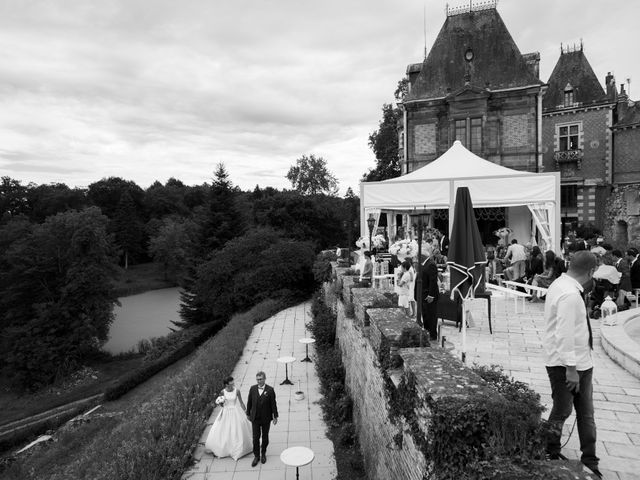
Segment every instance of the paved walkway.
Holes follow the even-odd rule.
[[[306,303],[285,310],[255,326],[242,355],[232,374],[245,402],[251,385],[255,384],[255,374],[262,369],[266,374],[268,384],[274,387],[279,411],[279,420],[277,425],[271,427],[266,463],[251,468],[252,453],[236,461],[230,458],[216,458],[210,453],[204,452],[204,442],[219,409],[215,410],[208,422],[194,455],[196,462],[192,469],[182,477],[186,480],[248,480],[295,479],[295,468],[287,467],[280,461],[280,453],[287,448],[294,446],[304,446],[312,449],[316,457],[310,466],[300,467],[300,477],[311,480],[332,480],[337,473],[333,452],[333,444],[325,435],[327,427],[322,418],[321,406],[317,403],[320,399],[319,382],[313,363],[299,362],[305,355],[305,346],[297,341],[310,335],[305,324],[311,319],[310,304]],[[289,378],[294,382],[293,386],[280,384],[285,378],[285,366],[275,361],[278,357],[293,356],[298,360],[289,365]],[[298,384],[306,396],[301,402],[294,399],[294,392],[298,390]],[[312,359],[313,346],[309,346],[309,352]]]
[[[542,339],[544,330],[543,303],[527,303],[525,313],[514,314],[514,301],[493,292],[492,307],[493,336],[489,334],[485,300],[473,300],[471,309],[475,327],[467,329],[467,364],[479,363],[483,365],[500,364],[504,369],[506,374],[528,384],[541,395],[541,401],[548,409],[543,415],[547,416],[551,406],[551,390],[544,365]],[[601,459],[600,468],[606,480],[640,480],[640,381],[610,359],[602,348],[600,341],[600,320],[593,320],[594,346],[594,404],[598,438],[597,453]],[[442,332],[453,345],[460,359],[461,336],[451,322],[446,322]],[[568,458],[579,459],[580,454],[577,427],[563,451]],[[565,442],[573,424],[574,415],[566,423],[562,441]]]

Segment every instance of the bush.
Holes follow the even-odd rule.
[[[325,251],[320,253],[316,258],[313,265],[313,274],[316,283],[319,287],[322,283],[331,281],[332,277],[332,269],[331,262],[336,260],[336,254],[333,252],[329,252]]]
[[[327,348],[331,348],[335,345],[336,329],[335,315],[326,304],[320,292],[313,295],[311,309],[313,320],[307,325],[316,341],[315,345],[318,350],[322,350]]]
[[[404,418],[409,426],[412,437],[432,469],[432,479],[493,478],[502,471],[507,471],[514,475],[500,478],[530,478],[521,472],[532,469],[526,467],[536,460],[544,457],[546,427],[540,417],[543,408],[540,404],[538,395],[522,383],[508,378],[496,367],[475,367],[476,372],[486,380],[491,388],[495,389],[495,394],[477,393],[467,398],[459,398],[452,396],[443,396],[429,402],[431,416],[426,436],[421,430],[416,413],[416,401],[418,397],[414,378],[411,374],[404,376],[397,390],[388,386],[386,391],[391,393],[390,419],[395,423],[399,417]]]

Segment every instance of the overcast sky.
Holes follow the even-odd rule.
[[[431,46],[445,19],[445,1],[318,0],[0,0],[0,173],[27,183],[63,182],[71,186],[86,186],[104,177],[119,176],[145,187],[175,177],[190,185],[210,181],[216,163],[225,162],[233,183],[246,190],[259,186],[290,187],[284,175],[302,154],[322,155],[339,181],[342,194],[349,185],[357,191],[359,177],[376,163],[368,144],[368,135],[377,128],[383,103],[390,103],[398,80],[404,76],[407,64],[422,61],[424,48],[423,9],[426,4],[427,47]],[[497,8],[522,53],[541,52],[541,78],[546,82],[559,56],[560,44],[584,42],[585,53],[601,83],[609,70],[615,74],[618,85],[631,77],[631,98],[640,99],[639,2],[615,2],[575,0],[502,0]],[[466,3],[451,1],[452,6]]]

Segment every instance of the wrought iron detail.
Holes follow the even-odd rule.
[[[559,168],[561,164],[576,163],[578,169],[581,169],[581,163],[584,157],[584,153],[582,149],[574,149],[576,150],[556,151],[554,153],[554,159],[556,163],[556,167]]]
[[[478,11],[493,9],[497,9],[498,0],[487,0],[474,3],[473,4],[473,0],[470,0],[469,4],[467,5],[456,7],[449,7],[448,2],[446,5],[446,13],[447,17]]]

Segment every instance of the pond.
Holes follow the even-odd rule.
[[[180,319],[178,312],[180,300],[179,293],[180,289],[176,287],[150,291],[142,294],[119,298],[121,305],[114,308],[115,318],[110,330],[110,337],[103,349],[111,353],[116,354],[135,349],[140,340],[168,335],[170,327],[176,328],[170,321]]]

